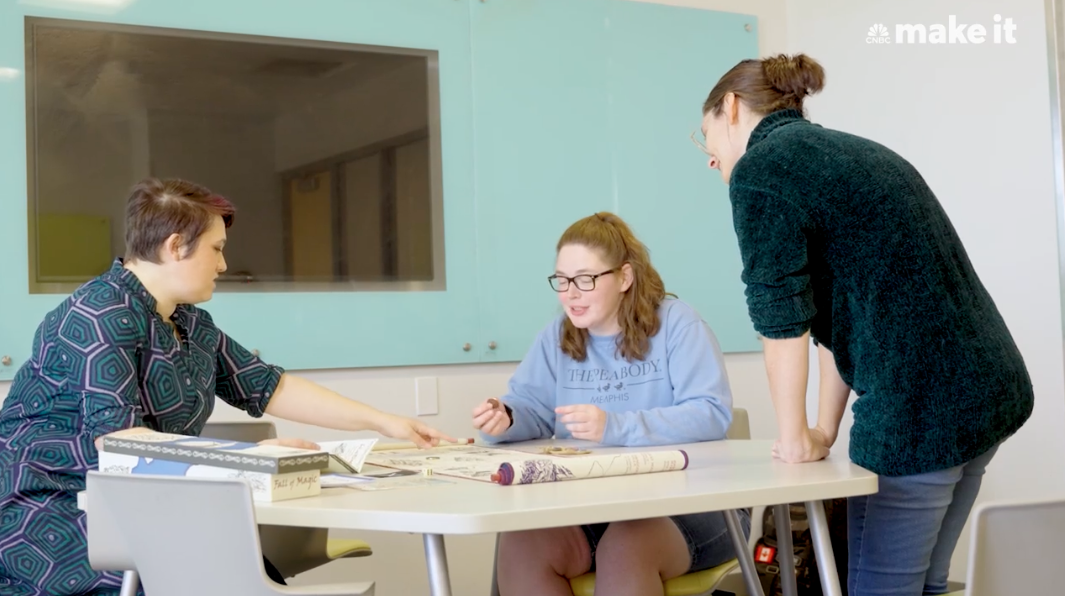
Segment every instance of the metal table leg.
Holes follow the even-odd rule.
[[[738,514],[735,510],[725,510],[724,514],[729,533],[732,539],[744,578],[748,596],[765,596],[755,568],[753,557],[744,536]]]
[[[777,538],[777,556],[780,566],[781,589],[784,596],[798,596],[790,514],[790,508],[788,504],[774,506],[774,516]]]
[[[498,581],[498,575],[499,543],[500,534],[497,534],[495,540],[495,552],[492,563],[492,575],[490,596],[500,596]]]
[[[810,524],[812,542],[820,576],[824,596],[842,596],[842,590],[837,570],[824,506],[822,501],[811,501],[805,503]]]
[[[140,587],[139,576],[136,571],[124,571],[123,580],[120,592],[120,596],[136,596]]]
[[[426,556],[431,596],[452,596],[443,535],[435,534],[423,534],[423,540]]]

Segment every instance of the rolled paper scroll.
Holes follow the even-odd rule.
[[[670,450],[594,455],[560,458],[533,458],[501,463],[497,472],[491,475],[491,480],[502,485],[529,484],[614,476],[630,475],[681,470],[687,469],[688,457],[684,450]]]

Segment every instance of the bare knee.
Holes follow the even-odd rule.
[[[687,543],[677,527],[669,517],[611,523],[597,546],[596,557],[597,574],[612,574],[653,573],[659,575],[663,580],[682,575],[690,566],[690,554]]]
[[[507,575],[521,575],[523,569],[535,573],[547,571],[562,577],[571,578],[587,573],[591,566],[591,555],[587,539],[580,527],[554,528],[504,533],[499,536],[498,572],[501,578]]]
[[[653,557],[652,552],[655,545],[647,539],[654,539],[654,520],[632,520],[611,523],[598,544],[596,554],[596,565],[597,571],[602,572],[612,569],[633,569],[649,566]]]

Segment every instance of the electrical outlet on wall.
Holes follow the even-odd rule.
[[[415,379],[416,415],[421,416],[438,415],[438,386],[436,377],[420,377]]]

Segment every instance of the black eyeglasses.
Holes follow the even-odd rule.
[[[591,291],[595,289],[595,282],[599,277],[616,272],[616,268],[615,268],[596,274],[584,274],[573,277],[568,277],[556,274],[548,277],[548,281],[556,292],[563,292],[568,291],[570,283],[575,284],[579,291]]]

